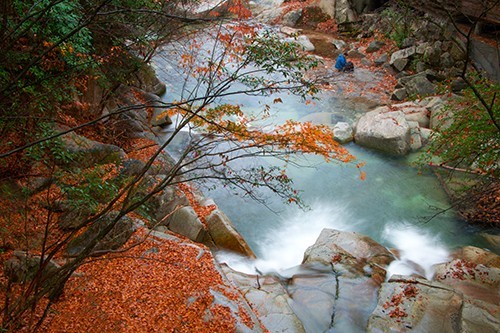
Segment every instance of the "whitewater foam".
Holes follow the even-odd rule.
[[[449,258],[449,252],[442,244],[438,235],[431,235],[413,227],[393,224],[386,226],[383,234],[385,240],[396,248],[399,254],[399,259],[392,262],[387,269],[387,278],[395,274],[404,275],[410,275],[415,274],[422,275],[429,279],[433,277],[434,271],[433,266],[439,263],[446,262]]]
[[[296,209],[284,214],[285,215],[279,228],[268,231],[266,236],[259,243],[259,247],[263,256],[256,260],[250,260],[234,254],[224,253],[220,253],[217,257],[217,261],[226,263],[235,270],[250,274],[276,272],[281,274],[287,269],[301,264],[304,253],[309,246],[313,245],[321,232],[325,228],[331,228],[339,230],[351,230],[354,226],[350,218],[348,207],[340,207],[329,204],[315,203],[310,210],[304,211]]]

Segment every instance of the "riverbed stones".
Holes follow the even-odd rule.
[[[386,112],[388,107],[381,107],[362,116],[358,121],[355,127],[355,142],[360,145],[378,150],[395,155],[406,155],[410,150],[410,136],[411,138],[410,128],[403,112],[399,111]]]
[[[333,129],[334,135],[335,140],[341,143],[345,143],[349,142],[353,140],[353,130],[352,126],[348,123],[344,122],[338,122],[338,123],[334,125]]]
[[[294,302],[290,297],[279,277],[267,275],[265,276],[251,275],[234,271],[225,265],[220,265],[227,279],[237,286],[251,307],[258,316],[263,326],[270,332],[306,333],[306,330],[292,308]]]
[[[378,304],[369,320],[367,329],[367,333],[426,332],[455,333],[461,332],[461,313],[463,302],[461,294],[450,287],[440,283],[418,278],[409,278],[404,276],[394,275],[388,282],[384,283],[379,291],[379,299]]]

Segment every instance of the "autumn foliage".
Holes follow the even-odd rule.
[[[219,273],[214,267],[213,258],[209,250],[201,245],[194,245],[188,240],[167,240],[148,235],[144,229],[139,229],[125,246],[130,249],[124,252],[107,255],[96,260],[91,259],[80,268],[68,282],[64,295],[54,306],[42,329],[45,332],[193,332],[235,332],[236,324],[231,314],[231,309],[218,303],[213,296],[215,292],[238,304],[238,292],[225,285]],[[252,325],[245,310],[240,306],[236,311],[239,316],[251,329]]]

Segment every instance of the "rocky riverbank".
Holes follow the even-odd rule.
[[[122,216],[107,236],[94,246],[92,255],[103,257],[90,260],[73,274],[63,295],[56,303],[43,327],[47,332],[117,331],[248,332],[323,332],[331,330],[343,332],[497,332],[499,325],[499,257],[491,252],[471,247],[458,249],[447,261],[435,267],[431,277],[415,262],[404,262],[422,273],[411,276],[388,276],[389,265],[401,259],[397,253],[360,234],[325,229],[314,244],[305,252],[303,263],[283,274],[243,274],[216,262],[209,250],[229,250],[251,258],[255,255],[215,203],[187,185],[177,187],[166,187],[145,203],[145,212]],[[329,51],[325,47],[324,36],[306,34],[297,40],[312,51],[317,49],[332,55],[322,70],[311,74],[321,78],[323,88],[335,89],[360,108],[359,117],[355,123],[330,122],[337,130],[338,140],[344,142],[354,139],[356,143],[392,154],[403,155],[421,148],[436,122],[440,121],[443,101],[440,97],[425,98],[413,103],[388,104],[391,97],[398,99],[405,95],[435,92],[435,74],[426,70],[413,75],[400,75],[398,84],[391,76],[397,70],[403,72],[415,57],[436,50],[436,46],[411,45],[390,55],[386,53],[388,45],[379,40],[364,46],[336,38]],[[162,110],[159,96],[164,88],[152,75],[138,76],[136,86],[122,86],[117,98],[102,108],[104,114],[119,105],[133,106],[146,103],[148,108],[123,112],[111,118],[110,122],[125,130],[129,140],[126,146],[102,142],[83,133],[69,133],[62,137],[65,151],[77,152],[78,160],[73,160],[68,167],[78,166],[84,175],[97,165],[106,168],[108,164],[121,165],[115,172],[103,174],[119,183],[123,177],[141,177],[141,185],[135,190],[144,193],[155,180],[165,178],[175,163],[167,154],[160,154],[157,164],[147,165],[148,159],[158,147],[153,133],[171,122]],[[64,255],[49,262],[44,273],[50,274],[80,254],[96,235],[106,229],[116,218],[117,212],[110,211],[82,232],[64,249]],[[5,277],[14,282],[31,280],[42,257],[9,248],[4,255]],[[93,213],[85,206],[76,208],[61,202],[56,206],[32,205],[34,209],[47,210],[56,217],[57,227],[68,233],[74,233]],[[25,186],[14,181],[6,183],[15,195],[7,200],[12,204],[21,200],[29,202],[36,196],[49,196],[50,179],[40,178],[38,182]],[[354,60],[356,68],[353,74],[339,74],[332,69],[331,62],[341,50]],[[100,94],[96,86],[79,102],[90,102]],[[104,204],[110,199],[97,190],[91,194],[97,202]],[[310,120],[322,122],[318,113]],[[338,6],[334,15],[341,17]]]

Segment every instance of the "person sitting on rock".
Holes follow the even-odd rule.
[[[339,55],[336,60],[335,67],[337,69],[340,71],[343,71],[345,66],[346,66],[346,61],[347,63],[345,56],[343,54],[339,54]]]
[[[340,54],[337,58],[335,65],[335,68],[339,70],[340,71],[349,72],[354,70],[354,65],[351,61],[347,61],[344,55],[342,54]]]

